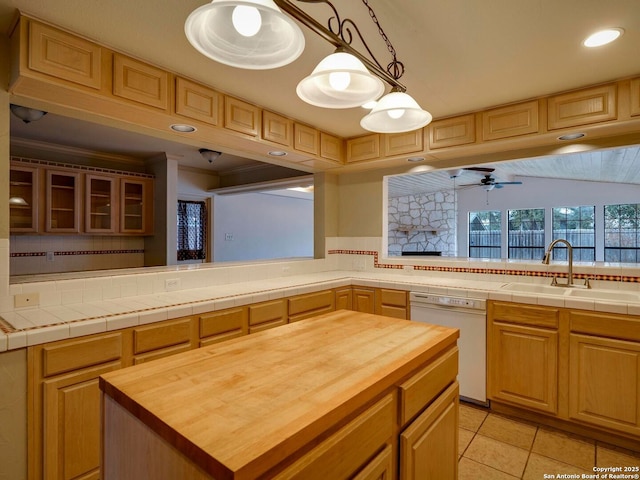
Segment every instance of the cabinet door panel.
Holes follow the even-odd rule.
[[[640,404],[640,343],[593,337],[585,335],[570,334],[570,360],[569,413],[571,418],[593,424],[618,430],[640,436],[640,412],[638,408]]]
[[[85,177],[85,232],[92,233],[114,233],[117,227],[116,223],[117,219],[115,212],[117,211],[116,184],[115,178],[103,176],[87,174]]]
[[[372,289],[354,288],[352,293],[353,309],[355,311],[367,313],[375,313],[375,291]]]
[[[120,368],[120,363],[103,366],[44,382],[44,405],[43,418],[44,424],[43,443],[44,479],[58,479],[99,478],[101,444],[100,391],[97,376]]]
[[[401,471],[400,478],[404,480],[457,480],[458,450],[458,421],[459,389],[457,381],[451,386],[400,435],[400,461]]]
[[[38,168],[17,166],[12,165],[10,172],[10,208],[9,223],[11,232],[38,232],[38,205],[37,201],[38,191]],[[19,201],[24,199],[24,203]]]
[[[46,209],[46,231],[53,233],[78,233],[80,229],[79,223],[79,205],[80,203],[79,174],[65,171],[48,170],[47,172]]]
[[[491,398],[556,414],[558,409],[557,403],[558,393],[558,335],[556,331],[495,322],[490,325],[490,331],[488,337],[489,389]]]

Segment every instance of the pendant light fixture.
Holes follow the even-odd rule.
[[[209,4],[199,7],[190,14],[185,24],[185,32],[192,45],[203,54],[219,62],[236,67],[250,69],[265,69],[283,66],[295,60],[304,48],[304,37],[296,22],[302,24],[338,49],[320,62],[310,75],[298,83],[296,90],[302,100],[312,105],[327,108],[347,108],[358,107],[379,97],[384,91],[384,81],[392,87],[391,92],[380,100],[372,111],[359,123],[365,130],[384,133],[398,133],[416,130],[428,124],[432,118],[430,113],[421,109],[415,100],[405,93],[406,89],[399,81],[404,72],[404,66],[396,57],[395,49],[380,24],[368,0],[362,0],[392,58],[385,69],[375,57],[356,24],[349,18],[342,19],[333,4],[327,0],[214,0]],[[325,3],[333,12],[325,27],[294,4],[298,3]],[[363,55],[351,45],[355,37],[360,40],[369,55]]]
[[[430,123],[432,119],[432,115],[428,112],[422,109],[410,95],[393,88],[391,92],[380,99],[370,113],[361,120],[360,125],[365,129],[372,132],[381,133],[398,133],[416,130],[425,126]]]
[[[372,75],[367,69],[364,64],[353,55],[340,49],[334,53],[324,58],[316,67],[310,75],[299,82],[296,91],[298,96],[305,102],[315,106],[327,108],[347,108],[358,107],[380,97],[384,91],[384,84],[379,78]]]
[[[199,7],[190,14],[185,23],[185,33],[190,43],[202,54],[216,61],[230,66],[247,69],[269,69],[284,66],[296,60],[304,49],[305,43],[304,35],[292,18],[282,13],[273,0],[214,0],[210,3]]]

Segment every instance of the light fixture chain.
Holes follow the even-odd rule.
[[[364,5],[368,8],[371,19],[378,28],[378,31],[385,43],[389,52],[392,56],[393,60],[387,66],[387,71],[393,78],[398,79],[404,74],[404,67],[403,63],[397,60],[395,48],[394,47],[380,24],[374,11],[367,0],[362,0]]]

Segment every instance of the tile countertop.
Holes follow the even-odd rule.
[[[295,275],[249,282],[233,283],[202,288],[196,288],[85,303],[25,308],[2,314],[0,325],[0,351],[17,349],[42,343],[109,331],[254,303],[344,286],[355,285],[468,297],[591,310],[613,313],[640,315],[640,303],[626,303],[580,298],[569,298],[561,295],[546,295],[505,291],[499,289],[509,282],[505,279],[472,280],[457,278],[453,275],[416,275],[412,274],[345,271],[330,271],[319,273]]]

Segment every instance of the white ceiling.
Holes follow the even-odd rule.
[[[636,53],[640,40],[640,0],[412,0],[406,1],[368,0],[406,69],[401,81],[422,107],[439,118],[640,74],[640,56]],[[16,8],[111,47],[212,86],[222,91],[344,137],[364,134],[358,122],[366,112],[362,109],[330,110],[307,105],[295,96],[295,87],[333,47],[302,26],[306,39],[305,51],[300,58],[288,66],[266,71],[242,70],[218,64],[200,55],[187,41],[183,31],[184,21],[191,11],[208,2],[201,0],[162,1],[150,0],[0,0],[0,27],[6,32]],[[342,17],[351,18],[363,32],[380,63],[386,64],[390,58],[361,0],[334,2]],[[110,137],[89,128],[81,135],[59,133],[55,139],[90,144],[87,148],[117,149],[139,143],[137,139],[121,134]],[[598,49],[587,49],[580,44],[587,35],[597,29],[612,26],[623,27],[626,33],[618,42]],[[155,139],[141,147],[140,155],[160,151],[184,157],[184,161],[201,162],[196,148],[165,144]],[[322,3],[303,3],[291,0],[325,25],[331,11]],[[357,39],[352,46],[362,51]],[[105,145],[96,145],[102,139]]]

